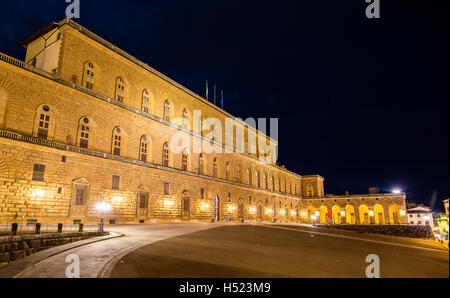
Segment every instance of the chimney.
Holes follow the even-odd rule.
[[[379,192],[379,187],[369,187],[369,194],[378,194]]]

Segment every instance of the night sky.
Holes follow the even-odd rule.
[[[225,110],[240,118],[254,117],[279,118],[279,162],[298,174],[319,174],[325,177],[326,193],[338,193],[349,189],[351,194],[366,193],[369,186],[379,186],[381,191],[388,192],[396,186],[406,192],[408,199],[442,209],[441,200],[448,198],[449,160],[449,120],[448,1],[391,1],[381,0],[381,19],[368,19],[365,15],[365,0],[271,1],[228,0],[224,1],[114,1],[81,1],[81,18],[77,22],[200,95],[205,96],[205,79],[225,92]],[[0,0],[0,51],[23,60],[25,52],[17,43],[47,24],[65,18],[65,0],[40,1]]]

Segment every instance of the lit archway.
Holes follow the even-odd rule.
[[[320,209],[320,223],[325,224],[327,223],[328,211],[327,207],[325,206],[321,206]]]
[[[307,209],[307,222],[312,223],[314,222],[315,214],[315,208],[313,206],[309,206]]]
[[[370,224],[369,211],[368,206],[363,204],[359,206],[359,219],[361,224]]]
[[[400,214],[398,205],[394,204],[390,206],[389,207],[389,219],[391,224],[399,224],[400,222]]]
[[[385,218],[384,209],[382,205],[378,204],[377,203],[374,207],[374,210],[375,224],[385,224]]]
[[[341,224],[341,208],[339,206],[335,205],[332,209],[332,215],[333,223],[336,224]]]
[[[347,224],[355,224],[355,210],[353,206],[351,205],[347,205],[345,209],[346,221]]]

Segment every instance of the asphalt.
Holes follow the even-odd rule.
[[[293,225],[224,225],[213,229],[209,229],[178,236],[155,242],[124,254],[111,265],[107,275],[114,278],[162,278],[274,278],[325,277],[329,278],[342,277],[364,278],[367,264],[365,260],[367,255],[374,254],[379,255],[381,277],[390,278],[402,278],[413,277],[418,278],[449,277],[449,252],[433,242],[375,235],[363,235],[355,233]]]
[[[62,252],[55,255],[48,256],[46,251],[39,252],[33,255],[34,260],[34,264],[26,268],[19,268],[13,263],[1,268],[2,275],[18,278],[66,278],[66,268],[70,265],[66,261],[67,256],[73,254],[78,255],[80,262],[80,278],[108,277],[108,270],[114,263],[117,258],[139,247],[158,241],[181,235],[212,228],[220,226],[220,224],[202,223],[183,223],[175,224],[171,224],[120,225],[105,226],[106,230],[125,235],[113,239],[91,243],[69,249],[64,246],[58,247]]]

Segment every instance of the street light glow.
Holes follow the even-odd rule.
[[[96,204],[96,210],[103,213],[103,212],[107,212],[111,210],[112,208],[111,204],[104,202],[100,202]]]
[[[392,192],[395,194],[401,194],[401,190],[399,189],[394,189]]]

